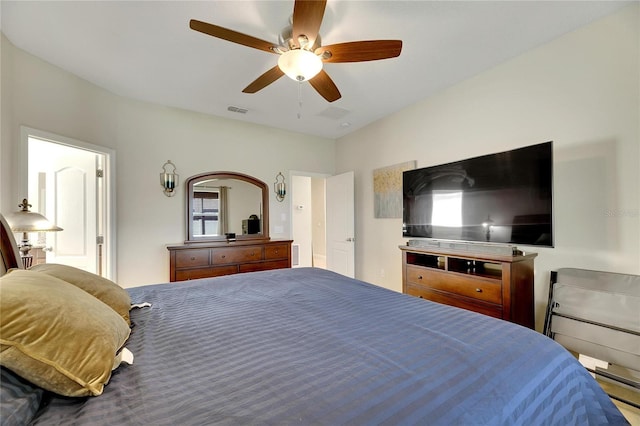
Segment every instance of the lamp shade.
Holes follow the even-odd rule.
[[[303,49],[294,49],[283,53],[278,60],[278,66],[287,76],[296,81],[305,81],[310,79],[317,75],[322,69],[322,60],[318,56],[311,52]]]
[[[26,199],[24,199],[21,205],[22,209],[18,211],[7,214],[5,218],[10,227],[13,232],[36,232],[59,231],[63,229],[53,224],[41,214],[36,212],[32,212],[28,210],[29,205]]]

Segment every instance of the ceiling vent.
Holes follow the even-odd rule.
[[[332,106],[331,106],[326,109],[317,115],[319,115],[320,116],[338,120],[343,118],[351,112],[351,111],[343,108]]]
[[[229,111],[242,114],[246,114],[248,111],[249,110],[244,108],[233,106],[228,106],[228,111]]]

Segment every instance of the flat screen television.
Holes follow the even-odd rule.
[[[450,163],[407,171],[403,172],[403,237],[458,241],[553,247],[553,145],[551,141],[508,151],[476,157]]]

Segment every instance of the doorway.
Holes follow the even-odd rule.
[[[40,233],[37,237],[37,248],[43,252],[46,262],[70,265],[115,280],[115,267],[114,244],[112,220],[113,194],[113,151],[61,136],[33,129],[23,128],[22,137],[27,159],[27,190],[28,198],[33,210],[42,213],[51,221],[62,227],[64,231],[53,233]]]
[[[293,245],[293,266],[313,266],[331,270],[350,277],[355,277],[354,198],[354,172],[349,172],[333,176],[299,172],[290,172],[290,179],[292,183],[291,218]]]
[[[325,177],[297,174],[291,174],[292,189],[292,232],[294,257],[293,262],[295,267],[308,267],[313,266],[326,269],[326,224],[325,201]]]

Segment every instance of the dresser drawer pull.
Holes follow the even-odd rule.
[[[252,257],[256,254],[253,252],[251,252],[250,255]]]
[[[482,293],[483,291],[482,289],[478,288],[477,288],[474,290],[478,293]]]
[[[423,278],[422,274],[421,276],[420,274],[418,277],[419,280],[422,280]]]
[[[192,261],[196,259],[195,257],[191,257],[190,260],[192,260]]]
[[[222,255],[221,257],[222,259],[226,258],[226,255]]]

